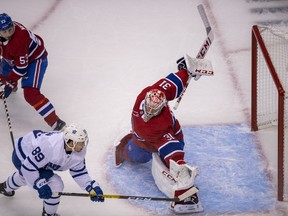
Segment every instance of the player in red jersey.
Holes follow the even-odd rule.
[[[12,20],[10,16],[4,13],[0,14],[0,54],[1,58],[0,71],[0,99],[7,98],[13,90],[17,91],[17,83],[21,78],[21,86],[23,89],[25,100],[43,117],[47,124],[55,130],[62,130],[66,123],[58,117],[52,104],[47,97],[44,96],[40,91],[45,72],[48,65],[47,52],[45,48],[43,39],[30,31],[21,24]]]
[[[146,163],[152,159],[152,174],[156,184],[161,191],[169,197],[178,197],[181,201],[171,203],[172,209],[177,213],[190,213],[204,211],[197,195],[198,188],[194,187],[194,181],[195,177],[198,173],[198,168],[189,166],[185,161],[184,156],[184,144],[183,134],[180,124],[169,107],[168,102],[179,97],[185,87],[190,76],[195,78],[195,80],[199,79],[199,75],[213,75],[211,64],[208,60],[198,59],[193,59],[189,56],[185,54],[185,58],[181,58],[178,65],[179,72],[169,74],[167,77],[161,79],[154,84],[145,88],[138,96],[134,105],[131,119],[132,129],[130,133],[115,141],[115,165],[118,167],[125,161],[137,163]],[[208,65],[209,73],[207,73],[207,66],[202,70],[203,65]]]

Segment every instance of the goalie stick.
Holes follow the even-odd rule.
[[[178,197],[173,198],[159,197],[138,196],[121,195],[117,195],[105,194],[103,196],[104,198],[123,199],[134,200],[153,201],[161,201],[178,202],[198,192],[199,191],[197,187],[192,187],[192,188]],[[87,193],[63,192],[53,192],[54,195],[68,196],[85,197],[89,197],[94,196]]]
[[[104,194],[103,196],[104,198],[121,199],[135,200],[152,201],[162,201],[177,202],[181,200],[179,198],[175,198],[157,197],[139,196],[134,196],[118,195],[114,195]],[[78,193],[60,192],[53,192],[54,195],[68,196],[85,197],[89,197],[92,196],[87,193]]]
[[[210,47],[214,39],[214,34],[213,34],[211,26],[208,19],[203,5],[201,4],[197,6],[198,11],[204,24],[206,30],[207,36],[202,45],[196,57],[197,58],[204,58]],[[179,104],[182,99],[185,92],[191,80],[192,76],[189,76],[187,83],[182,92],[178,98],[173,108],[174,108],[175,111],[178,108]],[[200,76],[202,75],[197,75]],[[200,78],[199,76],[198,78]]]

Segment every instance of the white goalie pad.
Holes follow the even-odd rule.
[[[183,195],[179,196],[179,199],[182,200],[192,195],[199,190],[194,186],[194,180],[198,172],[198,168],[194,167],[190,167],[188,164],[178,165],[175,161],[170,160],[170,170],[166,167],[157,153],[152,153],[152,175],[156,184],[160,191],[170,198],[174,198],[175,191],[189,189]]]
[[[197,176],[199,171],[197,167],[192,167],[186,164],[180,165],[175,162],[176,161],[170,160],[170,173],[173,178],[177,181],[177,190],[181,190],[186,189],[189,187],[193,186],[194,184],[195,177]]]
[[[208,76],[213,76],[214,74],[214,73],[211,61],[206,59],[193,58],[186,54],[185,53],[184,58],[186,63],[187,69],[192,75],[193,76],[203,76],[201,75]]]

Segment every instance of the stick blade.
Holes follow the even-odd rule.
[[[207,15],[204,8],[203,4],[201,4],[197,6],[198,11],[203,22],[206,29],[207,34],[209,34],[209,33],[211,30],[211,26],[208,19]]]

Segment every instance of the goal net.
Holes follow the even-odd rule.
[[[288,199],[288,98],[286,93],[288,86],[288,33],[266,26],[258,26],[256,25],[252,27],[252,76],[251,119],[251,127],[253,131],[273,126],[277,126],[278,152],[277,187],[278,189],[278,200],[281,201]]]

